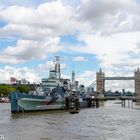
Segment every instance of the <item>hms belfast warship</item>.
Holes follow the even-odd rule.
[[[10,93],[11,105],[11,112],[31,111],[35,111],[54,110],[58,110],[63,109],[61,110],[68,108],[68,104],[67,102],[69,98],[69,96],[75,94],[79,101],[79,107],[87,107],[89,102],[88,101],[86,94],[85,96],[84,86],[81,86],[78,91],[78,81],[75,81],[75,74],[76,73],[72,72],[72,78],[71,83],[69,79],[65,79],[61,78],[60,65],[60,61],[59,56],[56,56],[54,63],[54,69],[49,71],[51,72],[50,73],[48,78],[43,78],[41,83],[39,87],[34,91],[36,92],[29,92],[29,94],[17,92],[14,92]]]

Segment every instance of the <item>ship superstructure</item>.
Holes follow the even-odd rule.
[[[52,70],[50,70],[49,75],[49,77],[47,78],[43,78],[42,80],[42,84],[41,82],[44,91],[46,92],[50,92],[49,93],[55,88],[56,88],[56,87],[61,85],[61,80],[60,82],[61,77],[60,66],[60,57],[58,56],[56,56],[54,61],[52,62],[54,62],[54,66]]]

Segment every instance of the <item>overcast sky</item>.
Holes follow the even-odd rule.
[[[48,71],[52,65],[53,58],[57,55],[61,57],[62,71],[62,76],[65,78],[70,78],[72,69],[76,71],[76,79],[80,81],[80,83],[87,85],[95,81],[96,73],[99,70],[100,66],[107,76],[133,76],[135,69],[140,66],[140,0],[23,0],[0,0],[0,74],[1,82],[9,82],[10,77],[21,78],[25,78],[33,82],[40,81],[41,78],[48,77]],[[116,90],[124,88],[130,90],[134,88],[134,84],[133,81],[114,81],[112,82],[107,82],[106,86],[109,90],[112,86]]]

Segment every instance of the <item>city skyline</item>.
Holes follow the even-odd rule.
[[[20,0],[15,0],[11,2],[10,0],[3,1],[0,1],[0,76],[2,82],[7,81],[12,77],[19,78],[17,77],[25,78],[32,82],[37,81],[48,76],[48,70],[52,67],[54,56],[60,56],[61,64],[62,77],[67,78],[71,78],[71,73],[73,69],[76,73],[76,80],[79,80],[83,84],[88,85],[95,81],[96,77],[96,73],[101,67],[107,76],[134,76],[134,72],[140,65],[140,41],[139,37],[140,33],[140,25],[139,27],[140,19],[140,4],[139,0],[95,0],[40,0],[32,1],[25,0],[24,2]],[[130,90],[134,88],[132,81],[126,82],[115,81],[117,82],[108,82],[106,86],[109,90],[112,86],[116,89],[121,89],[125,87]]]

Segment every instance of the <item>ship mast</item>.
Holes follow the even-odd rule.
[[[74,84],[75,80],[75,73],[76,72],[72,71],[72,84]]]
[[[59,56],[55,56],[55,62],[54,60],[55,64],[55,70],[57,78],[60,80],[61,76],[60,67],[60,57]]]
[[[75,73],[76,72],[72,71],[72,80],[71,78],[72,84],[72,89],[74,89],[75,79]]]

